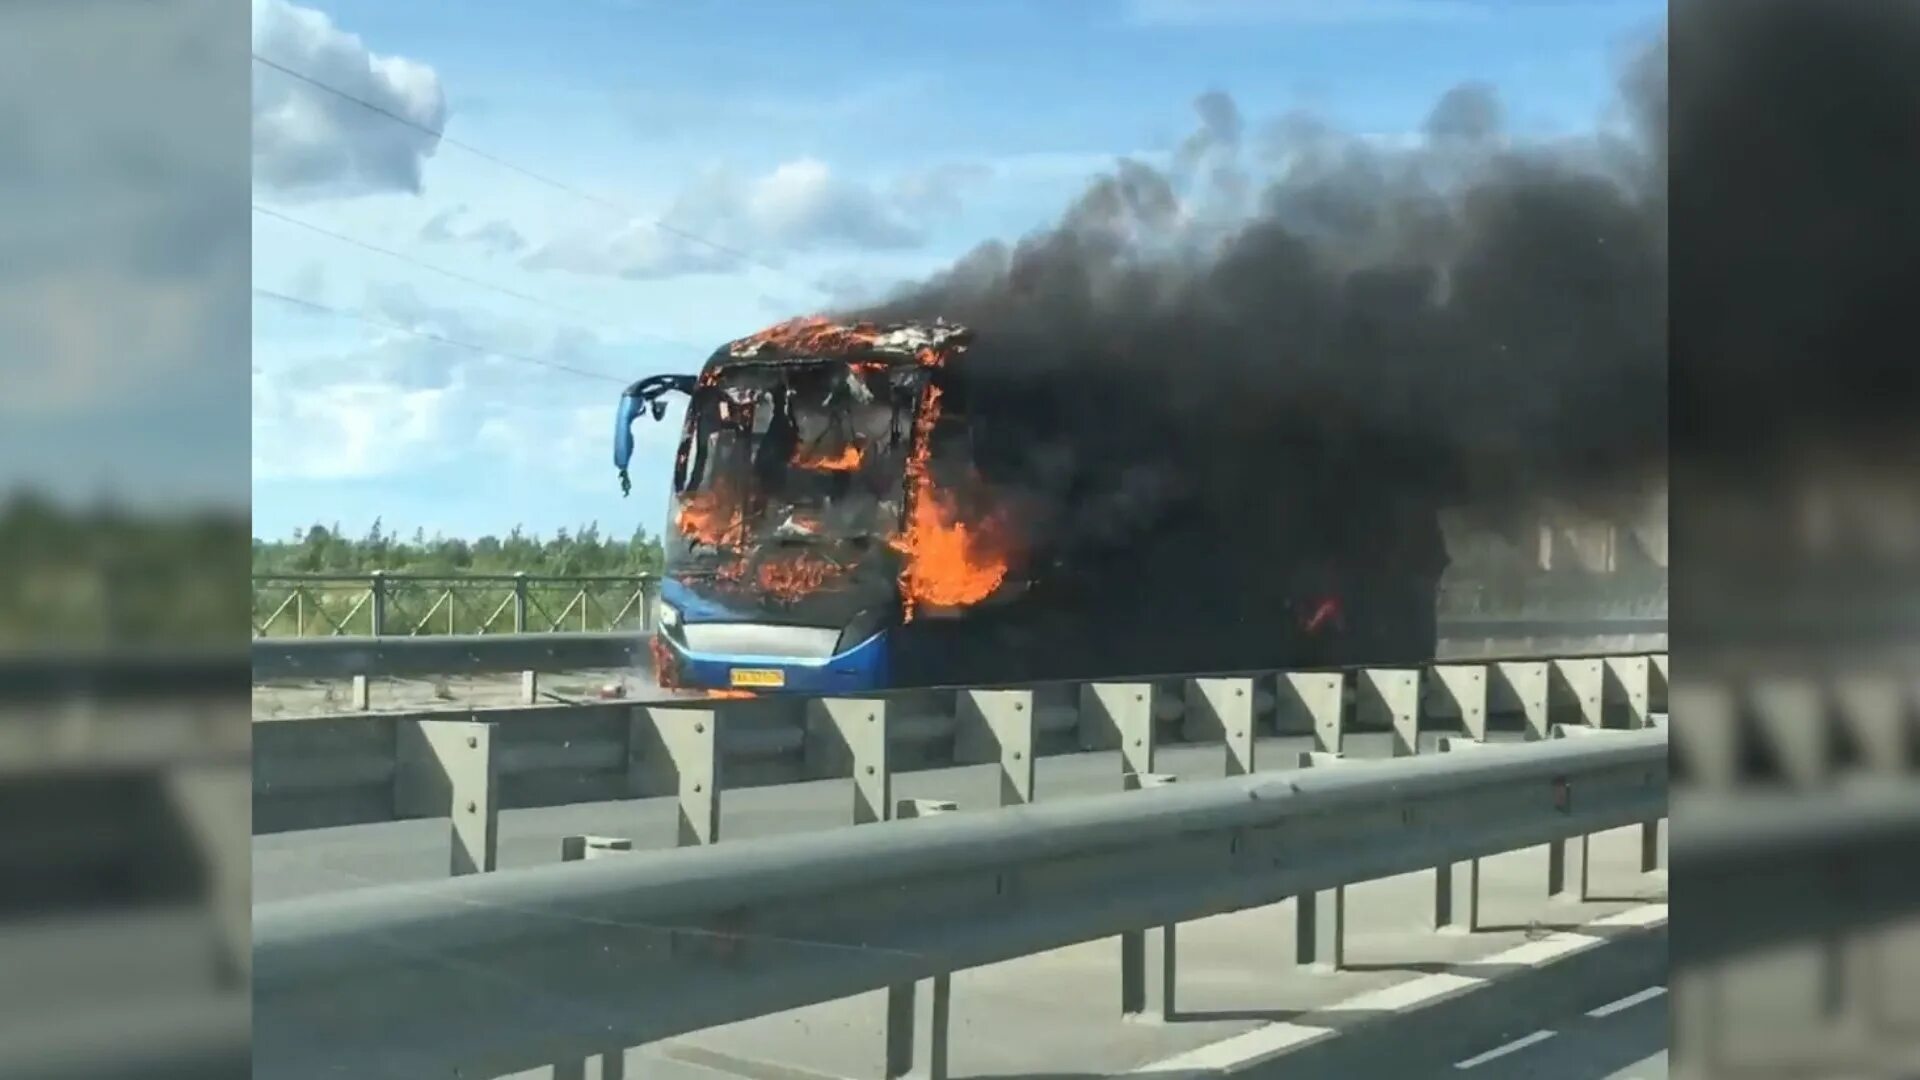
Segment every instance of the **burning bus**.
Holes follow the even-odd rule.
[[[1101,407],[1101,391],[1044,373],[971,370],[972,332],[957,325],[840,323],[818,318],[787,322],[719,348],[696,375],[642,378],[622,395],[613,458],[628,491],[633,424],[645,411],[663,419],[669,392],[688,397],[674,460],[659,621],[652,649],[663,687],[848,693],[894,687],[1136,676],[1154,672],[1245,669],[1337,660],[1366,639],[1351,624],[1371,618],[1365,597],[1384,595],[1379,572],[1356,579],[1333,552],[1243,523],[1179,509],[1180,467],[1149,473],[1124,453],[1096,447],[1047,446],[1076,440],[1066,411]],[[1119,487],[1140,488],[1144,475],[1160,476],[1154,490],[1172,493],[1126,530],[1091,533],[1062,526]],[[1400,640],[1367,642],[1370,663],[1430,657],[1433,591],[1398,589]],[[1034,479],[1077,448],[1072,478],[1048,487]],[[1132,445],[1180,446],[1177,428],[1158,441],[1134,437]],[[1144,423],[1116,405],[1115,425]],[[1251,559],[1283,566],[1249,573]]]

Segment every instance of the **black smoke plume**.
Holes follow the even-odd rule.
[[[1576,500],[1660,469],[1666,452],[1665,42],[1644,50],[1627,71],[1619,108],[1625,130],[1558,144],[1522,145],[1503,135],[1501,105],[1484,85],[1461,85],[1436,103],[1418,146],[1393,148],[1342,135],[1306,116],[1288,116],[1250,142],[1234,102],[1217,91],[1198,99],[1201,127],[1181,145],[1168,173],[1125,161],[1070,206],[1057,226],[1012,245],[987,243],[943,275],[860,314],[881,319],[946,317],[980,331],[970,368],[1060,372],[1153,395],[1188,442],[1211,443],[1186,478],[1237,501],[1271,486],[1271,473],[1299,439],[1340,446],[1355,484],[1376,482],[1467,505],[1494,505],[1535,496]],[[1277,174],[1260,190],[1250,178],[1263,168]]]
[[[1836,654],[1852,655],[1881,635],[1911,643],[1920,599],[1920,371],[1913,359],[1916,300],[1920,290],[1920,4],[1874,0],[1687,0],[1672,12],[1673,92],[1670,122],[1675,234],[1673,431],[1676,482],[1688,497],[1675,507],[1674,545],[1691,565],[1675,604],[1689,641],[1744,647],[1767,641],[1760,663],[1775,664],[1773,649],[1831,640]]]
[[[1287,592],[1299,567],[1329,562],[1427,578],[1446,562],[1435,515],[1448,507],[1503,525],[1550,504],[1608,511],[1630,505],[1664,475],[1667,422],[1664,41],[1645,47],[1627,68],[1611,122],[1589,137],[1532,145],[1507,135],[1501,103],[1485,85],[1462,85],[1440,98],[1417,139],[1395,145],[1343,134],[1303,113],[1254,128],[1223,92],[1198,99],[1199,125],[1163,171],[1129,160],[1095,182],[1051,228],[1010,244],[986,243],[939,276],[854,315],[883,321],[944,318],[977,331],[967,370],[1030,405],[1024,422],[975,425],[983,471],[1036,552],[1071,563],[1093,548],[1120,551],[1136,576],[1218,574],[1209,602],[1244,593],[1254,606]]]

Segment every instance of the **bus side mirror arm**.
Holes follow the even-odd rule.
[[[628,470],[633,450],[632,424],[644,409],[656,420],[663,420],[666,412],[665,394],[677,391],[691,396],[697,385],[697,377],[688,375],[656,375],[638,381],[627,388],[621,398],[617,416],[614,445],[614,458],[623,497],[630,493],[631,483]]]

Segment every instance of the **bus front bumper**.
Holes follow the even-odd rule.
[[[743,690],[758,693],[855,693],[886,689],[888,673],[886,632],[882,632],[845,651],[826,658],[767,657],[692,652],[682,643],[665,634],[656,634],[653,648],[663,686],[670,684],[678,688],[709,690]]]

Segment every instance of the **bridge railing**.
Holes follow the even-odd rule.
[[[436,575],[376,572],[369,574],[255,574],[252,583],[252,635],[257,638],[621,632],[647,632],[655,627],[658,581],[653,575],[552,576],[520,573]],[[1439,600],[1443,616],[1466,618],[1597,619],[1666,617],[1665,583],[1637,582],[1629,589],[1603,579],[1539,580],[1503,585],[1465,579],[1443,583]]]
[[[652,575],[415,574],[378,572],[367,574],[255,574],[252,583],[252,633],[255,638],[514,634],[539,633],[648,632],[655,626],[658,580]]]
[[[597,1055],[604,1070],[624,1064],[625,1047],[871,991],[886,990],[886,1075],[945,1075],[953,972],[1105,938],[1120,938],[1120,1012],[1143,1018],[1173,1015],[1177,924],[1293,899],[1300,964],[1340,966],[1346,887],[1421,870],[1433,873],[1436,923],[1471,930],[1481,858],[1546,843],[1562,855],[1552,865],[1585,867],[1584,836],[1638,823],[1646,834],[1668,813],[1666,731],[1622,731],[1528,747],[1490,747],[1408,760],[1361,762],[1310,754],[1306,770],[1166,786],[1142,771],[1117,794],[1031,805],[1031,756],[1017,752],[1037,713],[1016,695],[975,699],[984,746],[1014,782],[1002,785],[1002,809],[956,814],[887,799],[885,722],[872,701],[827,703],[818,716],[853,760],[855,821],[868,826],[394,886],[359,889],[254,908],[254,1062],[261,1075],[291,1078],[349,1075],[498,1076],[551,1065],[578,1076]],[[688,710],[651,723],[652,754],[679,772],[682,803],[696,824],[712,812],[686,773],[715,736],[715,710]],[[456,816],[476,806],[459,787],[487,775],[508,745],[475,723],[444,728],[426,741],[451,753]],[[1128,687],[1104,687],[1092,699],[1125,750],[1147,714]],[[1246,716],[1246,686],[1207,685],[1215,719]],[[1405,701],[1398,677],[1370,679],[1371,692]],[[1243,728],[1230,718],[1226,745],[1231,759]],[[931,1008],[915,1006],[924,984]]]

